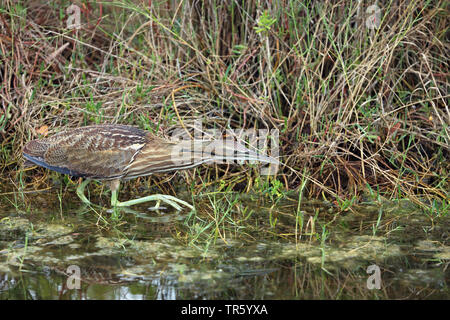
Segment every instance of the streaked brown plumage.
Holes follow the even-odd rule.
[[[177,142],[170,141],[159,138],[148,132],[131,126],[107,124],[83,127],[60,132],[50,137],[31,141],[26,144],[23,150],[25,159],[43,167],[65,174],[83,178],[109,181],[113,192],[118,189],[120,180],[126,180],[155,173],[191,168],[206,162],[225,160],[257,160],[272,163],[278,163],[273,159],[253,152],[239,144],[235,143],[212,141],[194,141],[188,140]]]

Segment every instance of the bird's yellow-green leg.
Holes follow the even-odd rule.
[[[164,195],[158,194],[156,195],[152,195],[144,197],[123,202],[122,202],[115,200],[115,206],[124,207],[130,206],[150,201],[157,201],[157,205],[156,208],[158,208],[160,202],[163,202],[173,207],[178,210],[182,209],[180,205],[178,204],[181,204],[193,210],[193,206],[186,202],[182,200],[175,197],[168,195]]]
[[[123,202],[118,201],[117,196],[119,184],[115,181],[111,183],[111,189],[112,193],[111,198],[111,207],[126,207],[150,201],[157,201],[156,209],[160,207],[159,206],[160,202],[164,202],[173,207],[177,210],[181,210],[182,209],[179,203],[193,210],[193,206],[186,202],[175,197],[168,195],[162,195],[158,194],[156,195],[152,195],[144,197]]]
[[[84,190],[87,184],[89,184],[91,180],[89,179],[85,179],[77,188],[76,192],[79,198],[85,203],[91,205],[91,203],[86,197],[84,193]]]

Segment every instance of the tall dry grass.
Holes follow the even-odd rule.
[[[280,133],[280,153],[283,163],[277,176],[287,190],[297,189],[306,176],[308,196],[348,199],[369,191],[394,197],[408,196],[417,201],[448,197],[450,111],[448,107],[449,45],[449,8],[444,1],[377,1],[381,20],[378,28],[369,29],[370,21],[377,23],[374,11],[366,12],[373,1],[299,1],[295,0],[251,1],[94,1],[73,1],[81,7],[81,29],[67,29],[67,8],[72,2],[4,0],[0,12],[0,122],[2,151],[0,169],[5,180],[14,181],[21,164],[21,148],[25,141],[68,127],[76,127],[94,123],[115,123],[132,124],[164,134],[177,127],[189,128],[197,118],[204,118],[204,127],[224,129],[231,128],[279,129]],[[220,176],[239,190],[249,190],[255,179],[235,180],[245,169],[220,168],[201,169],[202,180],[187,174],[188,183],[199,189]]]

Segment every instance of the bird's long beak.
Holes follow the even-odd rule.
[[[278,160],[272,157],[267,156],[257,151],[253,151],[245,147],[240,143],[236,141],[220,140],[209,141],[201,140],[194,140],[192,141],[181,141],[173,148],[172,157],[173,161],[187,161],[187,159],[191,159],[195,161],[208,162],[223,162],[252,161],[275,164],[279,164]]]

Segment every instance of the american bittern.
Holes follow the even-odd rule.
[[[112,192],[111,199],[111,206],[129,206],[148,201],[156,200],[158,205],[162,201],[180,210],[179,203],[192,209],[191,205],[175,197],[167,195],[152,195],[123,202],[118,201],[117,194],[121,180],[127,180],[156,173],[192,168],[203,163],[219,161],[253,160],[277,164],[277,160],[249,150],[237,142],[216,140],[184,140],[177,142],[169,141],[155,136],[149,132],[130,126],[110,124],[83,127],[60,132],[48,138],[33,140],[27,143],[22,151],[26,160],[43,167],[65,174],[86,179],[77,187],[77,194],[83,202],[91,204],[84,194],[84,189],[91,179],[108,181]]]

